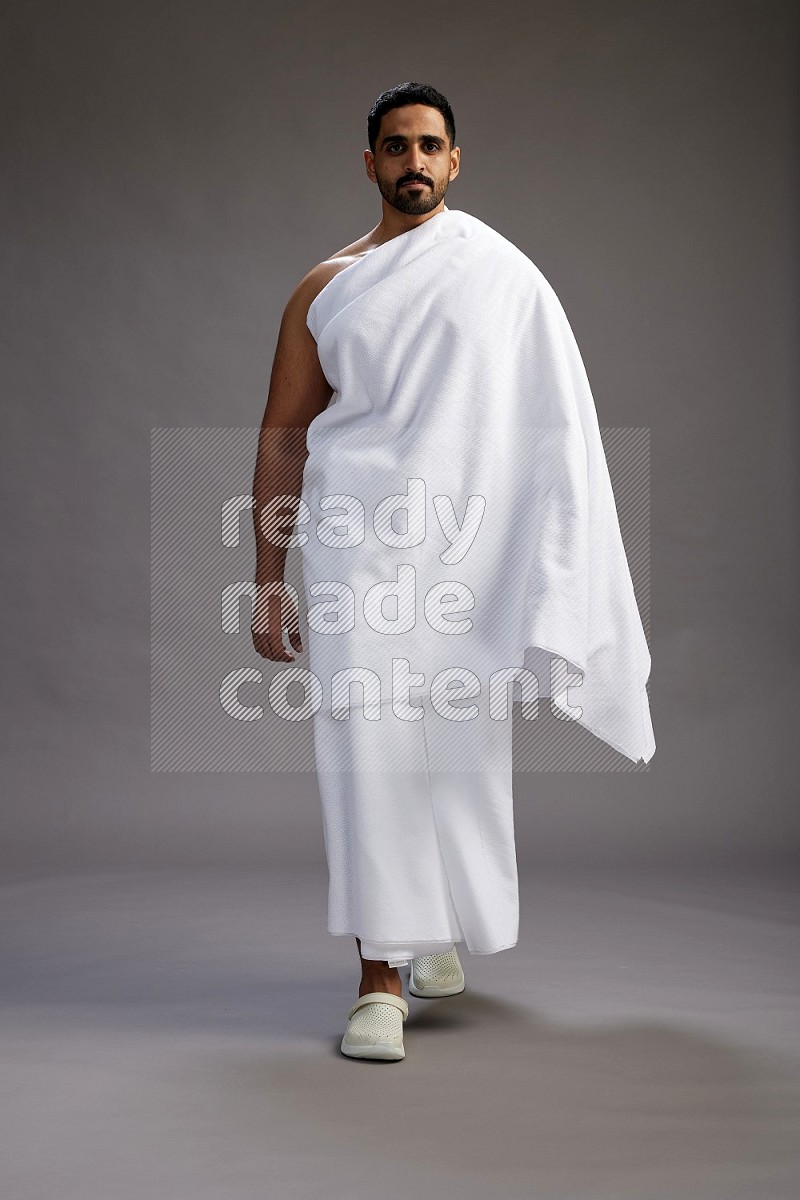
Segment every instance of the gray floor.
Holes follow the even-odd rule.
[[[2,1200],[233,1200],[325,1196],[372,1200],[524,1198],[530,1200],[794,1200],[800,1193],[800,1019],[797,1002],[800,888],[789,873],[540,872],[523,878],[520,945],[492,957],[463,955],[468,991],[440,1002],[411,998],[403,1063],[354,1063],[338,1053],[347,1008],[358,992],[355,942],[326,934],[324,866],[315,871],[105,871],[82,875],[3,876],[1,895],[3,928],[2,1087]]]

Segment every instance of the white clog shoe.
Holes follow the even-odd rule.
[[[419,997],[434,998],[456,995],[465,990],[465,979],[455,945],[450,951],[412,958],[408,988],[412,995]]]
[[[342,1054],[353,1058],[395,1061],[406,1057],[403,1042],[403,1023],[408,1015],[408,1004],[404,998],[393,994],[381,992],[370,992],[360,997],[348,1012],[348,1025],[341,1042]]]

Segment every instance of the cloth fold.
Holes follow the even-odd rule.
[[[511,721],[494,721],[485,709],[469,722],[434,722],[429,699],[423,697],[421,719],[404,722],[383,710],[378,720],[367,720],[357,707],[348,720],[337,720],[323,709],[315,713],[313,728],[329,878],[328,929],[331,934],[361,937],[363,957],[397,962],[464,942],[470,953],[489,954],[516,944],[519,926],[518,870],[515,850]],[[472,769],[462,769],[468,757]]]
[[[489,705],[500,719],[511,692],[524,703],[533,685],[561,711],[634,762],[648,762],[656,750],[647,691],[651,661],[631,579],[592,393],[572,329],[553,288],[529,258],[502,235],[465,211],[446,209],[340,270],[309,307],[307,322],[333,393],[329,406],[309,425],[299,523],[308,615],[310,663],[329,711],[342,715],[347,703],[374,717],[389,703],[400,713],[423,690],[444,720],[462,720],[472,705]]]

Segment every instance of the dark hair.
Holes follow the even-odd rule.
[[[414,82],[405,82],[384,92],[377,98],[368,115],[367,126],[370,149],[374,154],[382,116],[392,109],[412,104],[420,104],[435,108],[442,114],[452,150],[455,143],[456,132],[454,117],[450,104],[444,95],[431,86]]]

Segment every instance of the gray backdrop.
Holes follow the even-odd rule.
[[[792,856],[797,850],[797,578],[795,21],[789,4],[659,4],[405,5],[399,12],[364,3],[10,5],[3,37],[3,351],[5,436],[4,867],[180,862],[298,863],[323,857],[322,833],[313,774],[150,772],[150,439],[152,428],[251,428],[254,450],[282,308],[293,286],[315,263],[370,229],[380,217],[379,196],[363,170],[367,111],[379,91],[409,78],[435,84],[454,105],[463,165],[446,203],[477,215],[516,243],[545,273],[565,306],[585,361],[603,427],[650,428],[652,457],[651,704],[658,748],[649,772],[520,773],[516,783],[519,862],[709,861]],[[244,633],[240,659],[260,665]]]

